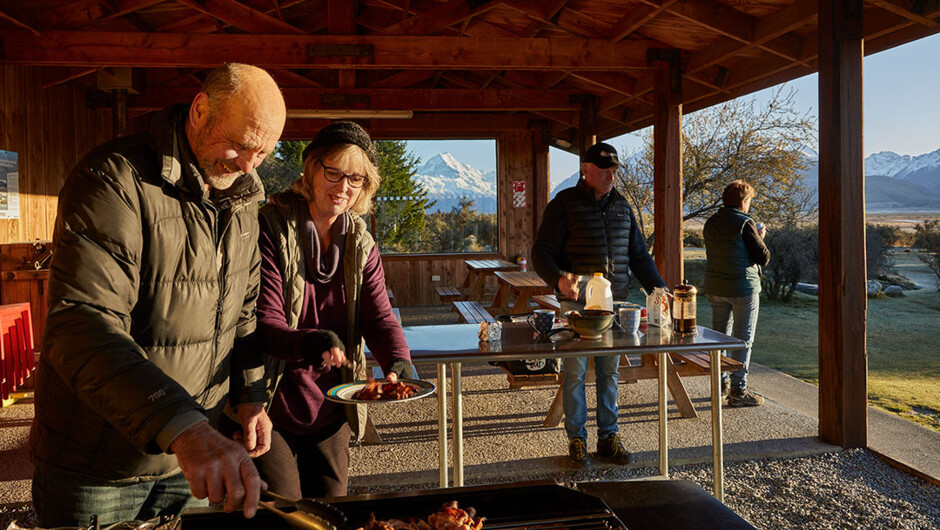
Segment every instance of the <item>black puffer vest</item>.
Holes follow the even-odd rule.
[[[611,191],[606,203],[596,200],[593,192],[582,178],[576,186],[559,192],[555,199],[562,201],[565,206],[567,233],[559,265],[563,269],[577,274],[590,276],[596,272],[601,272],[611,283],[612,292],[615,299],[626,299],[630,284],[629,253],[629,237],[632,225],[629,205],[625,198],[615,189]]]
[[[703,232],[706,248],[707,260],[705,282],[706,293],[717,296],[734,297],[747,296],[761,292],[759,266],[751,260],[742,236],[746,223],[753,222],[750,216],[735,208],[723,207],[705,222]]]

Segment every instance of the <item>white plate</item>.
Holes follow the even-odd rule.
[[[425,397],[434,393],[435,389],[435,385],[427,381],[411,379],[398,379],[398,381],[407,385],[414,389],[415,394],[408,398],[402,399],[389,399],[367,400],[356,399],[352,396],[361,389],[366,386],[367,381],[360,381],[338,385],[328,390],[325,396],[328,400],[339,403],[348,404],[398,403],[415,400]],[[377,381],[382,384],[389,383],[385,378]]]

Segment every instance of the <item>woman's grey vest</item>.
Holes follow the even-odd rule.
[[[295,194],[285,193],[274,197],[260,211],[270,229],[279,253],[278,258],[282,274],[283,296],[289,326],[296,329],[299,324],[305,289],[305,261],[297,227],[297,208],[306,208],[308,204]],[[344,383],[367,379],[364,345],[359,326],[359,309],[364,266],[375,243],[364,222],[358,215],[346,212],[349,230],[343,255],[343,267],[347,312],[347,331],[344,339],[347,357],[355,363],[357,371],[344,367],[341,371]],[[346,414],[356,441],[361,441],[365,431],[367,407],[360,405],[346,405]],[[285,362],[269,356],[266,361],[266,374],[268,382],[268,404],[274,394],[285,367]]]

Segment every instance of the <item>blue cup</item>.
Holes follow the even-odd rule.
[[[554,326],[555,312],[549,309],[536,309],[527,319],[528,324],[541,336],[547,336]]]
[[[618,311],[618,319],[621,327],[626,334],[636,334],[639,329],[641,314],[641,309],[637,306],[628,306],[626,307],[621,307]]]

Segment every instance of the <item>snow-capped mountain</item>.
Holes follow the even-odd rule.
[[[883,176],[893,177],[911,163],[913,157],[909,155],[902,155],[889,151],[884,151],[870,155],[865,160],[865,174]]]
[[[553,187],[550,193],[550,198],[553,199],[561,190],[575,186],[580,178],[580,171],[576,171],[571,175],[567,178]]]
[[[439,153],[417,168],[416,180],[424,186],[430,199],[437,201],[433,210],[449,212],[453,207],[458,206],[461,198],[468,198],[474,201],[476,210],[481,213],[495,213],[497,180],[495,171],[485,173],[480,170],[459,161],[450,153]]]

